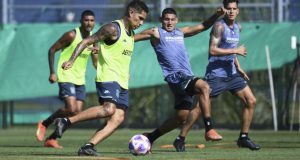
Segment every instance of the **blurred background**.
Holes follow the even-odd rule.
[[[122,17],[127,0],[1,0],[0,22],[0,128],[7,128],[13,125],[30,125],[35,124],[40,120],[47,118],[53,112],[64,105],[57,97],[58,93],[58,84],[49,84],[48,79],[49,73],[47,56],[49,47],[64,33],[78,26],[81,12],[87,9],[95,11],[97,24],[95,31],[103,24]],[[298,82],[298,71],[300,66],[299,51],[299,42],[296,41],[296,47],[291,47],[291,36],[300,39],[300,0],[240,0],[240,13],[237,20],[242,24],[241,43],[247,47],[248,53],[246,58],[239,57],[241,65],[247,72],[250,79],[249,84],[257,98],[257,104],[251,129],[286,130],[295,130],[300,131],[300,98]],[[163,79],[161,71],[149,42],[140,42],[136,44],[131,66],[130,93],[130,106],[126,120],[122,127],[127,128],[153,128],[157,126],[173,113],[173,96]],[[158,21],[161,11],[166,7],[173,7],[177,10],[180,23],[177,26],[194,25],[200,23],[214,13],[217,8],[222,6],[222,0],[144,0],[150,9],[145,25],[137,30],[136,33],[147,28],[161,25]],[[240,128],[242,104],[228,92],[213,100],[212,105],[213,120],[216,128],[233,129]],[[190,38],[185,41],[194,73],[199,77],[203,77],[207,63],[208,51],[209,30],[205,32]],[[89,63],[86,80],[88,94],[85,104],[85,108],[98,104],[94,81],[95,71]],[[89,122],[81,123],[77,127],[98,127],[105,122],[101,119]],[[194,125],[194,129],[203,128],[202,120],[201,119]],[[56,53],[56,63],[60,55]]]

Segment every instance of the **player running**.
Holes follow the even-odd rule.
[[[94,13],[90,10],[86,10],[82,12],[80,21],[81,25],[74,29],[65,33],[53,44],[49,50],[48,55],[50,74],[49,79],[50,83],[58,82],[59,90],[59,98],[64,101],[65,105],[64,107],[59,109],[51,115],[46,119],[42,121],[38,122],[36,133],[36,139],[39,141],[43,141],[46,131],[47,127],[54,122],[56,118],[79,114],[78,113],[82,110],[84,102],[86,96],[85,87],[85,76],[88,59],[89,56],[91,56],[93,61],[94,66],[96,69],[97,61],[97,54],[98,49],[93,48],[91,46],[83,51],[81,55],[74,63],[72,69],[68,70],[65,70],[61,68],[62,63],[67,60],[71,57],[73,51],[80,42],[85,38],[91,35],[93,29],[95,24],[95,17]],[[45,147],[62,148],[62,146],[58,144],[56,135],[53,133],[45,140],[44,145]],[[57,79],[54,69],[54,55],[58,50],[62,50],[58,63],[57,72]],[[93,54],[91,54],[91,49],[93,50]]]

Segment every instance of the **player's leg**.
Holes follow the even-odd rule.
[[[211,117],[211,109],[210,92],[210,88],[207,82],[204,81],[200,79],[197,79],[195,86],[196,91],[199,92],[199,101],[203,117],[203,119],[205,127],[205,137],[206,141],[217,141],[222,140],[222,136],[215,131],[217,130],[213,129],[213,127]]]
[[[154,141],[163,135],[183,125],[186,121],[188,117],[188,115],[190,111],[186,109],[178,109],[177,111],[176,109],[176,114],[165,121],[157,128],[152,132],[150,133],[144,133],[144,134],[149,140],[152,145]],[[184,152],[185,150],[185,145],[184,147],[185,142],[184,141],[184,136],[183,139],[177,140],[177,137],[175,140],[173,144],[176,149],[176,151],[180,152]]]
[[[115,101],[115,112],[109,118],[104,128],[100,130],[97,131],[94,135],[89,141],[89,142],[85,144],[79,149],[78,154],[79,155],[98,156],[99,154],[94,147],[96,145],[104,140],[112,134],[113,134],[116,129],[121,125],[124,120],[125,116],[125,111],[127,110],[129,103],[129,99],[128,90],[124,89],[123,89],[118,85],[114,86],[110,86],[110,88],[114,90],[118,93],[119,97],[112,97]],[[112,93],[115,95],[117,94]],[[110,91],[113,92],[112,90]]]
[[[87,109],[74,116],[67,118],[58,118],[56,124],[55,135],[59,138],[61,138],[64,131],[72,125],[78,122],[96,119],[109,117],[113,115],[115,113],[116,109],[116,107],[114,103],[108,102],[104,102],[104,104],[102,105],[94,106]]]
[[[173,143],[173,145],[175,148],[177,152],[184,152],[185,150],[185,138],[187,135],[189,131],[198,118],[201,112],[199,105],[199,102],[197,102],[197,104],[193,109],[189,111],[188,116],[186,119],[185,123],[183,124],[181,128],[180,133],[176,138]]]
[[[65,105],[64,108],[60,108],[51,115],[46,119],[44,121],[40,121],[38,124],[36,134],[36,138],[38,141],[42,141],[44,138],[46,132],[46,128],[53,123],[56,118],[68,116],[73,115],[79,112],[78,107],[81,107],[82,109],[83,102],[79,101],[78,103],[77,101],[76,94],[76,87],[74,84],[70,83],[59,83],[59,95],[60,99],[64,101]],[[79,88],[82,88],[80,89],[85,91],[84,86]],[[80,104],[81,104],[81,106],[77,106],[77,103]]]
[[[85,94],[85,86],[83,85],[77,85],[69,84],[70,86],[62,85],[69,90],[61,90],[61,97],[66,97],[64,98],[65,104],[65,108],[61,108],[63,109],[57,111],[55,115],[54,113],[52,118],[54,118],[55,119],[61,117],[66,117],[75,115],[82,111],[83,106],[86,95]],[[59,145],[56,139],[58,138],[54,131],[45,141],[44,144],[45,147],[60,148],[62,148],[63,147]],[[75,89],[75,95],[73,92]],[[69,91],[71,90],[72,92]]]
[[[251,141],[248,135],[250,126],[252,121],[254,111],[256,103],[256,99],[251,90],[249,86],[246,86],[245,88],[237,92],[236,93],[236,94],[242,101],[245,106],[243,110],[242,125],[242,126],[239,138],[237,144],[240,147],[244,147],[248,148],[252,150],[259,150],[260,148],[260,146],[256,144]]]
[[[189,110],[176,110],[176,115],[173,116],[166,120],[157,128],[152,132],[150,133],[145,133],[145,134],[148,138],[151,144],[157,139],[161,136],[184,124],[188,116],[189,112]]]
[[[174,94],[176,115],[175,115],[168,119],[161,125],[155,130],[153,132],[144,134],[148,137],[148,138],[151,143],[152,144],[156,139],[174,129],[185,124],[191,109],[192,108],[193,100],[192,96],[185,90],[187,85],[189,81],[190,83],[190,77],[185,76],[181,73],[180,73],[172,75],[172,80],[178,78],[175,83],[173,82],[169,82],[168,84],[173,94]],[[181,139],[176,138],[174,142],[174,146],[178,152],[182,152],[185,151],[184,141],[184,137],[180,137]],[[181,142],[176,142],[176,141],[180,141]],[[179,76],[179,78],[177,77],[175,76]]]
[[[178,137],[186,137],[189,131],[192,127],[193,125],[198,119],[201,113],[201,109],[199,105],[199,103],[198,101],[196,105],[189,113],[186,121],[182,126],[182,130],[181,128],[180,133]]]
[[[97,150],[93,147],[104,140],[114,133],[116,130],[124,120],[125,116],[125,111],[122,109],[117,108],[115,112],[108,120],[104,128],[96,132],[90,140],[81,147],[80,148],[78,151],[78,155],[80,156],[84,155],[91,156],[97,156],[101,155],[96,151]]]
[[[121,89],[120,85],[116,82],[96,82],[96,86],[97,90],[98,98],[101,105],[94,106],[89,108],[78,114],[69,118],[58,118],[57,121],[56,125],[55,134],[60,138],[65,130],[69,127],[74,123],[81,121],[91,120],[92,119],[103,118],[112,116],[115,112],[116,108],[116,101],[120,98],[117,96],[121,95],[118,93],[121,93]]]

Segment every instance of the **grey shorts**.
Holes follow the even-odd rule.
[[[238,74],[236,74],[230,77],[209,77],[204,79],[209,85],[211,89],[210,97],[216,97],[223,92],[228,91],[230,91],[232,94],[237,92],[243,89],[247,86],[247,81]]]

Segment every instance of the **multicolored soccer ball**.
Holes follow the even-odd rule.
[[[149,140],[146,136],[139,134],[137,135],[135,135],[130,139],[129,144],[129,149],[132,154],[136,156],[139,155],[144,155],[148,154],[151,148],[151,145]]]

